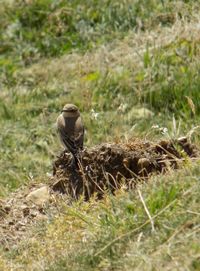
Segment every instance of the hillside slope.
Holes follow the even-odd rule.
[[[32,187],[48,183],[52,175],[52,163],[61,150],[55,127],[55,121],[64,103],[74,103],[80,108],[86,128],[85,146],[89,148],[97,144],[108,142],[127,144],[131,139],[150,140],[174,140],[186,134],[190,140],[199,146],[200,80],[199,74],[200,40],[199,1],[162,1],[158,0],[140,1],[134,0],[116,1],[59,1],[47,0],[9,1],[3,0],[0,9],[0,159],[0,185],[1,207],[8,198],[15,198],[16,193],[24,193]],[[0,270],[200,270],[199,224],[199,159],[185,157],[177,172],[171,169],[165,174],[151,176],[147,183],[140,184],[134,190],[127,192],[122,186],[114,197],[107,192],[101,201],[97,201],[95,197],[86,203],[81,198],[75,202],[64,196],[55,197],[54,207],[44,206],[45,219],[35,220],[14,244],[9,243],[9,232],[0,251]],[[0,216],[12,229],[12,223],[5,215],[3,207],[0,211]]]

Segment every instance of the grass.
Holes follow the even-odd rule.
[[[3,41],[2,52],[12,51],[18,60],[19,56],[24,64],[28,64],[39,59],[42,56],[53,56],[62,54],[67,52],[74,48],[82,50],[89,49],[99,44],[111,41],[116,36],[120,38],[124,37],[125,33],[131,29],[141,27],[144,29],[148,28],[147,20],[151,22],[150,25],[155,24],[154,20],[160,21],[164,26],[172,23],[174,19],[173,17],[175,10],[170,1],[163,2],[159,0],[153,1],[148,1],[148,6],[146,1],[128,0],[122,2],[105,0],[101,2],[91,0],[84,3],[79,0],[66,2],[62,0],[56,2],[51,0],[35,1],[30,1],[24,2],[19,0],[8,4],[4,0],[1,10],[2,19],[1,20],[2,25],[1,34]],[[187,8],[191,9],[191,5],[183,3],[185,9],[181,9],[179,16],[183,16],[184,12]],[[18,42],[18,46],[13,46],[13,41]],[[2,30],[6,28],[6,32]],[[157,18],[154,18],[155,14]]]
[[[152,139],[164,137],[176,137],[187,133],[199,124],[200,101],[199,60],[200,53],[199,38],[199,1],[139,1],[135,0],[117,1],[66,1],[2,1],[0,8],[0,140],[0,194],[2,198],[24,185],[28,185],[32,182],[48,182],[48,175],[52,170],[52,161],[61,148],[55,129],[55,121],[63,105],[68,102],[76,103],[82,113],[86,129],[85,145],[90,146],[107,141],[118,142],[133,137],[138,137]],[[167,176],[152,177],[149,183],[139,188],[155,225],[155,233],[152,233],[152,226],[137,191],[126,193],[121,191],[114,197],[107,195],[103,202],[96,202],[94,198],[90,203],[78,202],[67,208],[64,202],[59,202],[61,210],[58,216],[32,228],[26,237],[28,241],[23,241],[9,252],[2,250],[0,258],[0,269],[65,270],[196,270],[200,269],[198,240],[199,234],[199,216],[198,209],[199,161],[193,165],[189,163],[177,173],[172,172]],[[198,129],[194,141],[199,144]],[[160,126],[156,129],[151,127],[156,125]]]
[[[9,256],[12,260],[12,265],[31,270],[139,270],[169,270],[177,270],[181,269],[190,270],[198,270],[200,248],[198,243],[199,235],[199,214],[198,210],[199,202],[199,162],[192,164],[188,164],[178,172],[171,172],[166,176],[152,177],[149,182],[138,187],[154,223],[155,230],[153,232],[150,221],[139,196],[138,191],[129,192],[119,191],[115,197],[107,195],[103,201],[99,202],[93,199],[88,203],[80,201],[68,206],[61,200],[58,204],[60,211],[56,217],[44,224],[40,224],[31,232],[24,239],[15,249],[11,249]]]

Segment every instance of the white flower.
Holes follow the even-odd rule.
[[[99,113],[94,111],[94,109],[92,109],[91,112],[91,118],[95,120],[97,120],[97,119],[99,115]]]
[[[150,128],[154,129],[158,129],[159,127],[159,125],[152,125],[152,127]]]
[[[162,135],[163,133],[163,135],[168,133],[168,129],[166,127],[162,127],[160,128]]]

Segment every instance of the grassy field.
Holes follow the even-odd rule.
[[[55,129],[55,121],[63,105],[68,102],[74,103],[80,108],[86,128],[85,146],[91,146],[104,142],[126,141],[133,137],[147,138],[153,140],[160,138],[173,138],[194,132],[192,140],[199,145],[200,81],[199,73],[200,67],[200,22],[199,17],[200,1],[141,0],[65,1],[42,0],[10,1],[2,0],[0,8],[0,197],[7,198],[12,191],[35,182],[48,182],[48,175],[52,173],[52,163],[61,148]],[[187,162],[176,172],[170,171],[166,176],[153,176],[147,184],[142,185],[135,191],[127,192],[119,191],[116,197],[106,195],[104,200],[97,202],[93,199],[88,203],[80,201],[69,207],[62,201],[58,203],[59,215],[32,227],[23,240],[10,250],[1,249],[0,270],[200,270],[199,220],[199,160],[195,162]],[[153,219],[154,227],[148,217],[142,203],[143,198]]]

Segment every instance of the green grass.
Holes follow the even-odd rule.
[[[38,61],[43,57],[52,57],[61,55],[75,49],[81,52],[95,48],[100,44],[111,42],[116,38],[120,39],[126,36],[129,31],[139,29],[146,30],[160,23],[163,27],[173,24],[176,13],[180,18],[185,17],[189,20],[193,9],[197,1],[182,1],[181,6],[174,1],[169,1],[153,0],[149,1],[127,0],[122,2],[105,0],[100,2],[93,0],[83,2],[79,0],[75,1],[59,1],[47,0],[25,1],[19,0],[17,1],[11,1],[11,5],[8,1],[3,1],[0,10],[0,31],[1,45],[0,52],[3,53],[0,59],[0,70],[3,71],[3,77],[5,81],[10,79],[17,67],[25,65],[26,66]]]
[[[40,56],[52,56],[59,55],[73,48],[80,48],[87,49],[98,43],[112,40],[112,36],[123,37],[125,33],[131,29],[137,28],[142,24],[143,29],[147,28],[150,24],[144,23],[148,20],[152,20],[155,15],[159,15],[157,19],[163,24],[171,24],[170,20],[162,22],[161,15],[172,13],[172,17],[175,10],[171,1],[166,1],[165,4],[160,0],[152,1],[148,1],[127,0],[121,3],[118,1],[112,1],[105,0],[101,2],[92,0],[83,3],[81,0],[73,1],[62,1],[42,0],[24,2],[19,0],[9,4],[2,5],[1,11],[2,19],[1,17],[2,26],[1,31],[3,39],[3,45],[2,49],[5,53],[10,49],[18,55],[20,54],[24,61],[31,61]],[[13,41],[19,41],[18,49],[13,47]],[[192,6],[185,2],[184,7],[190,10]],[[183,14],[186,9],[182,9]],[[183,15],[180,12],[179,16]],[[139,24],[139,17],[141,21]]]
[[[86,128],[85,146],[89,146],[109,141],[113,142],[124,141],[132,137],[137,137],[151,139],[182,136],[199,125],[200,101],[199,59],[200,53],[198,26],[199,24],[198,13],[200,1],[139,1],[135,0],[117,1],[66,1],[35,1],[3,1],[0,7],[0,151],[0,196],[5,197],[23,185],[28,185],[32,182],[48,182],[47,174],[52,172],[52,162],[61,148],[55,129],[55,121],[63,105],[68,102],[74,103],[80,108]],[[94,198],[90,203],[78,202],[67,208],[61,200],[60,205],[61,211],[58,217],[37,225],[28,235],[29,239],[18,244],[9,252],[2,251],[0,258],[0,269],[9,270],[12,261],[14,270],[24,269],[47,270],[156,270],[160,269],[173,270],[198,270],[199,266],[198,226],[199,216],[198,208],[199,200],[199,167],[198,162],[194,165],[189,163],[177,173],[152,178],[150,182],[140,187],[142,195],[155,224],[155,233],[151,233],[151,225],[137,192],[119,192],[116,197],[108,196],[101,202],[96,202]],[[198,128],[196,130],[195,143],[199,144]],[[163,134],[163,128],[169,131]]]
[[[62,200],[58,203],[59,215],[45,223],[41,223],[25,236],[19,245],[3,256],[11,257],[13,265],[32,270],[34,265],[36,270],[151,270],[167,269],[176,270],[182,269],[189,270],[198,270],[200,249],[199,244],[199,197],[199,161],[194,165],[190,163],[176,173],[171,172],[166,176],[153,177],[145,184],[137,186],[148,209],[154,224],[154,232],[137,190],[130,192],[119,191],[115,197],[107,195],[100,203],[93,199],[88,203],[80,201],[68,206]]]

